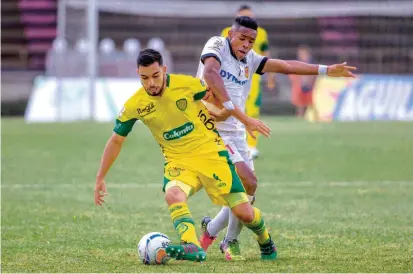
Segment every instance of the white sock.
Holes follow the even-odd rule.
[[[229,212],[229,222],[227,232],[225,239],[226,241],[230,241],[236,239],[237,239],[240,234],[243,227],[243,225],[241,221],[236,217],[234,216],[232,212]],[[247,195],[250,202],[253,200],[254,196],[248,195]]]
[[[221,211],[208,223],[207,228],[208,233],[213,237],[216,237],[222,229],[223,230],[228,224],[229,218],[230,208],[225,206],[226,207],[222,207]]]

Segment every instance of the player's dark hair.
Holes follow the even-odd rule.
[[[146,67],[151,65],[154,63],[158,62],[160,64],[158,65],[163,65],[163,59],[161,53],[153,49],[148,48],[141,51],[140,52],[137,59],[137,67],[142,66]]]
[[[239,16],[235,18],[234,22],[234,26],[237,28],[239,28],[241,26],[255,30],[259,29],[258,28],[258,24],[256,20],[250,17],[246,16]]]
[[[245,5],[241,5],[238,10],[238,12],[240,12],[246,10],[251,10],[251,7],[249,5],[243,4]]]

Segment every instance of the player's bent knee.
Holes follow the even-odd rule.
[[[254,218],[254,212],[253,208],[250,203],[246,202],[238,205],[232,208],[232,211],[235,216],[241,221],[244,223],[249,223],[253,222]]]
[[[176,203],[182,202],[186,202],[187,199],[190,195],[192,191],[192,188],[182,182],[175,180],[168,182],[168,183],[165,188],[165,200],[169,206],[170,205]]]

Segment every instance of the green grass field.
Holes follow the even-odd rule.
[[[136,126],[107,179],[109,194],[104,208],[97,208],[93,202],[94,180],[103,148],[111,133],[112,125],[83,123],[63,124],[38,124],[26,125],[21,119],[2,119],[2,196],[1,229],[2,235],[1,272],[413,272],[413,123],[350,123],[312,124],[292,119],[265,118],[274,132],[270,140],[261,138],[260,148],[262,155],[255,163],[260,183],[256,204],[261,210],[279,250],[279,259],[274,262],[262,262],[259,258],[259,249],[251,233],[245,229],[241,236],[241,247],[248,261],[240,263],[225,262],[216,244],[210,249],[206,263],[176,262],[163,266],[145,266],[138,260],[136,246],[141,236],[152,231],[159,231],[167,234],[174,242],[178,238],[173,229],[161,189],[163,181],[163,160],[158,146],[143,125]],[[194,218],[198,224],[204,215],[214,215],[220,208],[212,205],[202,191],[189,202]]]

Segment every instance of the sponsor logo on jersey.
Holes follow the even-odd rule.
[[[187,107],[187,99],[183,98],[181,99],[180,99],[176,101],[176,105],[178,108],[179,109],[182,111],[184,111]]]
[[[223,42],[219,39],[218,39],[214,41],[213,45],[208,48],[211,49],[212,49],[216,51],[220,51],[223,47],[224,46]]]
[[[249,68],[247,65],[245,68],[245,78],[249,78]]]
[[[221,69],[220,74],[220,75],[224,80],[228,80],[232,81],[232,82],[242,86],[246,84],[249,81],[247,80],[240,81],[242,80],[240,80],[231,73]]]
[[[143,108],[138,108],[137,111],[140,116],[142,116],[142,117],[154,112],[155,112],[155,107],[153,102],[150,103]]]
[[[181,126],[171,130],[163,133],[163,135],[164,139],[168,141],[178,139],[188,134],[193,131],[195,127],[193,123],[189,122]]]

